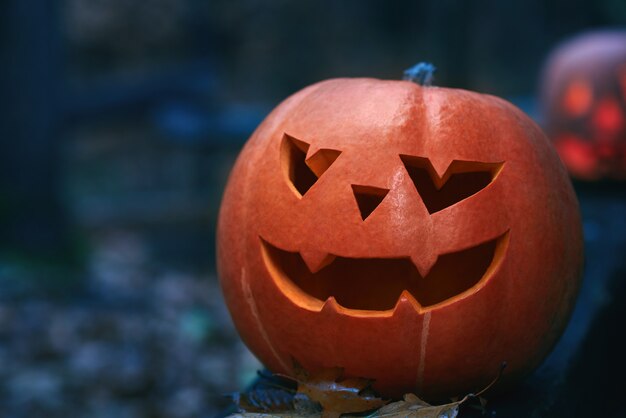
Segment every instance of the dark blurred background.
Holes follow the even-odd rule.
[[[404,69],[425,59],[437,65],[436,84],[505,96],[540,120],[535,98],[543,60],[556,43],[583,30],[626,25],[626,3],[622,0],[484,1],[361,1],[157,0],[4,0],[0,5],[0,399],[0,417],[212,417],[228,404],[221,395],[239,390],[252,380],[259,365],[241,344],[224,307],[215,275],[214,237],[216,216],[224,182],[239,149],[258,123],[283,98],[308,84],[331,77],[358,76],[399,79]],[[606,360],[606,370],[615,370],[606,332],[588,342],[589,328],[599,332],[591,320],[604,314],[603,324],[623,329],[624,312],[617,311],[611,295],[624,294],[624,184],[577,184],[585,217],[586,244],[596,249],[585,278],[588,291],[560,350],[552,357],[559,386],[550,385],[539,416],[556,416],[564,397],[583,392],[608,398],[609,391],[580,386],[591,377],[575,354],[586,350]],[[529,411],[518,395],[494,406]]]

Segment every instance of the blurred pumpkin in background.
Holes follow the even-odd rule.
[[[564,328],[576,297],[582,265],[582,234],[577,202],[566,172],[545,134],[521,111],[502,99],[462,90],[420,86],[414,82],[367,79],[333,79],[307,87],[281,103],[255,131],[238,158],[225,191],[218,223],[218,270],[226,301],[243,341],[273,371],[292,375],[292,359],[297,359],[309,372],[331,367],[343,367],[347,376],[375,379],[373,388],[387,398],[413,392],[430,399],[451,397],[479,390],[491,381],[505,360],[509,365],[498,385],[510,384],[531,372],[549,352]]]
[[[620,31],[615,30],[584,33],[556,47],[547,60],[542,81],[542,104],[547,132],[553,141],[562,159],[573,177],[583,180],[612,179],[617,180],[626,180],[626,30]]]

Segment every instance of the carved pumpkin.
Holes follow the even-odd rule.
[[[368,79],[335,79],[309,86],[281,103],[261,124],[245,146],[232,171],[222,203],[218,227],[218,270],[227,304],[244,342],[273,371],[291,375],[293,358],[309,371],[338,366],[349,376],[375,379],[373,388],[385,396],[396,397],[411,391],[431,399],[476,391],[494,378],[503,360],[509,364],[500,384],[513,381],[530,372],[548,353],[566,324],[579,284],[582,252],[581,229],[576,199],[566,172],[549,142],[537,126],[519,110],[499,98],[460,90],[420,86],[411,82]]]
[[[552,138],[563,161],[573,176],[584,180],[609,179],[626,180],[626,31],[594,32],[581,35],[559,46],[550,56],[547,62],[543,83],[543,104],[548,135]]]

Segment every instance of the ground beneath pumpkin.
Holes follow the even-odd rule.
[[[22,269],[8,263],[0,263],[0,416],[4,418],[67,417],[109,418],[156,417],[178,418],[215,416],[228,402],[224,394],[238,390],[251,379],[259,365],[242,344],[232,326],[215,277],[188,273],[174,269],[155,268],[155,263],[146,256],[145,242],[135,235],[117,232],[96,241],[82,287],[63,296],[51,296],[40,288],[29,286],[27,275],[33,274],[32,269]]]

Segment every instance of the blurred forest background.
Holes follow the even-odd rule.
[[[239,341],[223,305],[214,270],[214,231],[219,202],[228,171],[244,141],[272,107],[292,92],[321,79],[348,76],[400,79],[403,70],[424,59],[438,66],[435,84],[470,89],[507,97],[537,117],[535,98],[543,60],[558,42],[583,30],[626,24],[626,4],[623,0],[429,1],[362,1],[156,0],[4,0],[0,7],[0,378],[0,416],[5,417],[210,417],[226,405],[223,394],[241,389],[260,366]]]

